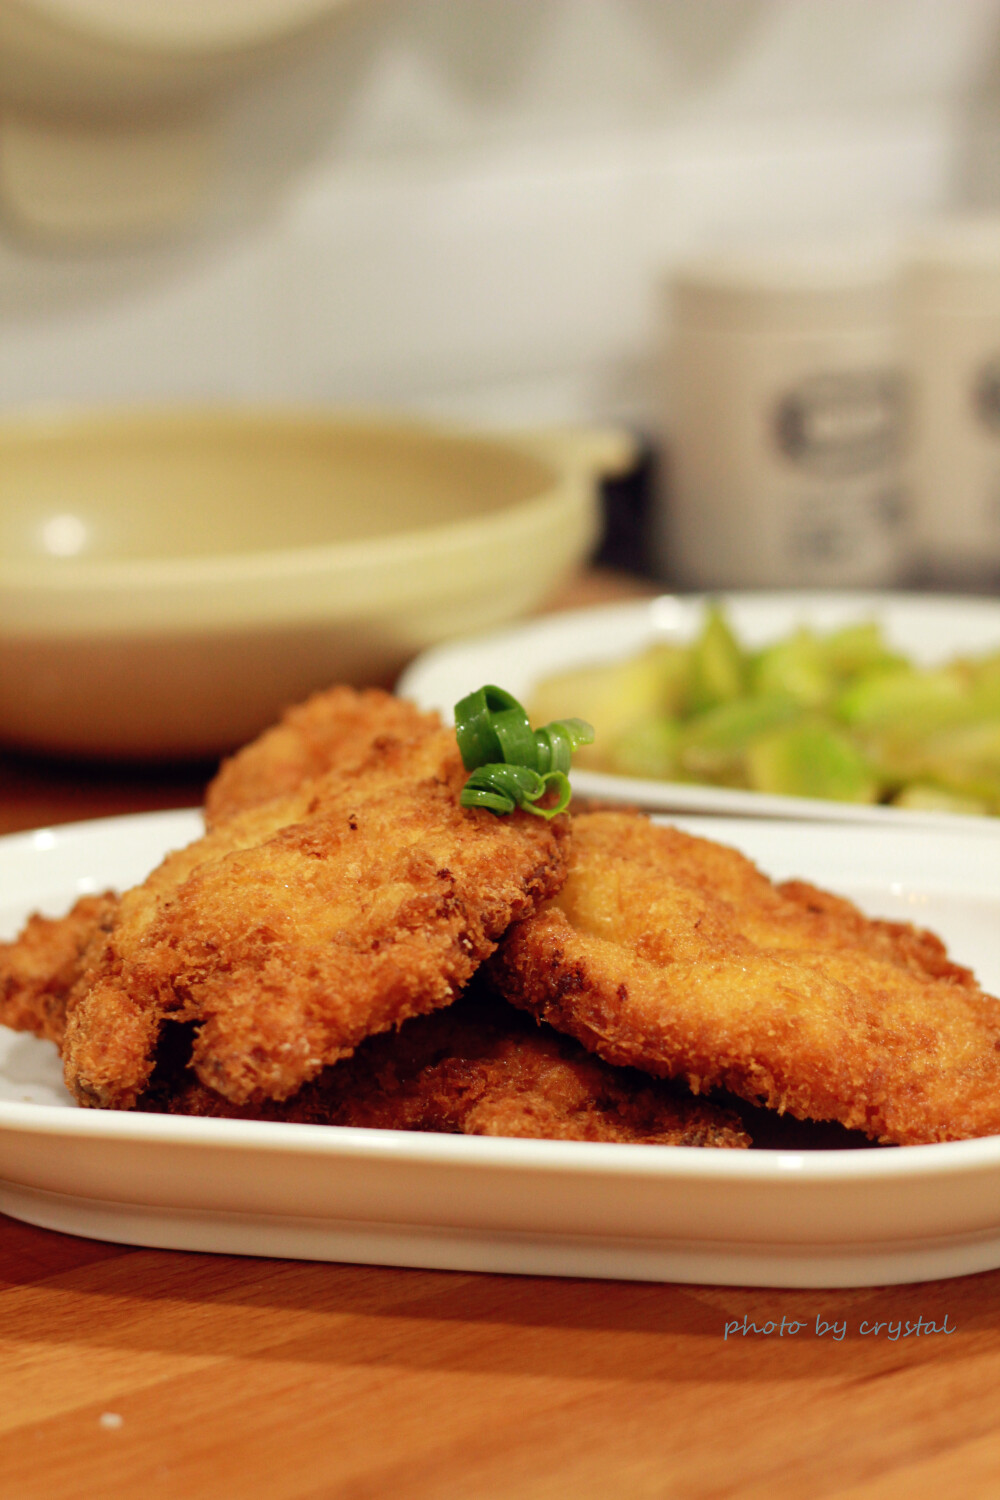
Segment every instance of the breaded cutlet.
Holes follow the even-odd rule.
[[[260,804],[296,791],[307,779],[336,770],[350,770],[366,759],[381,736],[421,736],[441,728],[441,719],[379,689],[357,689],[340,685],[316,694],[288,711],[281,720],[223,762],[206,791],[205,819],[209,829]],[[68,997],[81,978],[88,953],[113,920],[117,898],[110,890],[100,897],[82,897],[63,918],[32,916],[16,939],[0,945],[0,1024],[62,1042]],[[175,881],[188,872],[189,858],[183,851],[163,865],[158,878]]]
[[[564,877],[565,816],[549,822],[521,811],[503,818],[458,804],[465,775],[453,733],[431,723],[404,737],[381,736],[352,771],[334,771],[223,821],[201,839],[170,857],[142,884],[125,893],[91,970],[70,996],[63,1048],[66,1083],[81,1104],[130,1109],[149,1080],[161,1027],[168,1018],[196,1023],[193,1067],[202,1082],[235,1104],[287,1098],[326,1066],[351,1053],[364,1038],[451,1002],[508,927],[556,890]]]
[[[796,882],[778,888],[738,851],[628,813],[598,812],[575,817],[567,880],[538,914],[513,926],[488,968],[499,994],[573,1037],[608,1062],[686,1080],[696,1093],[716,1087],[802,1119],[837,1122],[883,1143],[910,1144],[1000,1134],[1000,1001],[982,993],[967,969],[951,963],[938,940],[904,924],[873,922],[848,903]]]

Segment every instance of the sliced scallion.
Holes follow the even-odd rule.
[[[517,807],[548,819],[565,810],[571,795],[568,775],[573,750],[594,740],[593,728],[585,721],[575,718],[555,721],[533,732],[526,711],[512,695],[489,684],[463,698],[455,707],[456,736],[465,768],[470,774],[460,796],[461,806],[485,808],[501,816]],[[556,793],[555,801],[543,807],[536,805],[550,789]]]

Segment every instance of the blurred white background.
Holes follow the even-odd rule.
[[[372,403],[490,422],[649,417],[651,359],[663,273],[681,256],[751,238],[902,229],[942,211],[1000,201],[1000,0],[356,0],[316,46],[236,91],[223,105],[221,149],[210,202],[169,244],[74,252],[22,242],[11,225],[0,231],[0,405],[189,398]]]

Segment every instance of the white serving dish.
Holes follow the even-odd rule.
[[[472,1138],[79,1110],[63,1090],[53,1047],[0,1029],[0,1210],[34,1224],[88,1237],[179,1249],[517,1273],[791,1287],[873,1285],[949,1277],[1000,1267],[1000,1137],[900,1149],[735,1152],[687,1148]],[[802,875],[854,898],[871,913],[924,923],[943,935],[956,959],[973,965],[987,989],[1000,990],[1000,843],[955,830],[938,832],[783,822],[684,818],[681,825],[739,846],[775,878]],[[80,893],[139,880],[164,852],[197,836],[201,818],[194,812],[147,815],[37,831],[0,839],[0,925],[10,936],[32,908],[57,915]]]
[[[561,613],[473,638],[458,640],[429,649],[408,666],[397,683],[397,692],[424,707],[439,709],[450,723],[456,701],[482,684],[497,683],[525,703],[540,679],[581,666],[626,659],[657,641],[689,641],[696,633],[710,597],[723,604],[739,638],[754,648],[780,637],[803,623],[828,631],[853,620],[879,619],[890,642],[919,663],[932,664],[964,652],[1000,650],[1000,602],[978,598],[879,592],[809,592],[789,591],[699,595],[666,595],[650,600]],[[953,813],[840,803],[673,782],[645,780],[578,769],[572,773],[575,793],[658,811],[842,821],[998,832],[995,819]]]

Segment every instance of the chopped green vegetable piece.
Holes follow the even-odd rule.
[[[753,661],[751,673],[754,692],[767,695],[782,694],[807,707],[817,707],[827,702],[834,693],[836,682],[819,639],[808,629],[800,628],[790,636],[759,652]]]
[[[993,676],[990,672],[974,678],[970,683],[967,694],[967,705],[968,711],[965,722],[983,721],[1000,719],[1000,674]]]
[[[761,735],[800,717],[801,709],[794,699],[780,694],[769,697],[743,698],[715,707],[691,719],[679,729],[677,744],[677,765],[685,774],[696,779],[722,780],[727,784],[745,784],[745,760],[748,749]]]
[[[828,669],[841,681],[874,671],[885,671],[907,665],[906,658],[889,648],[879,622],[872,620],[848,623],[820,639],[821,649]]]
[[[677,723],[671,719],[649,719],[633,725],[615,743],[609,760],[612,769],[619,774],[649,779],[671,779],[678,773],[677,754],[679,732]]]
[[[959,674],[946,668],[925,672],[910,666],[867,674],[842,691],[835,704],[835,715],[845,723],[859,729],[882,728],[902,720],[912,732],[915,722],[930,723],[945,721],[956,712],[961,712],[964,700],[963,686]]]
[[[1000,652],[994,652],[978,659],[962,658],[957,659],[954,665],[967,675],[974,688],[989,690],[1000,690]]]
[[[584,720],[601,726],[601,750],[587,750],[586,764],[609,767],[607,751],[614,742],[634,724],[674,712],[685,694],[689,667],[689,648],[659,643],[631,659],[576,669],[547,678],[532,689],[531,718],[535,722],[558,720],[572,712],[581,714]]]
[[[690,695],[691,655],[689,646],[668,642],[659,642],[645,653],[645,661],[656,683],[659,710],[665,714],[677,714],[685,705]]]
[[[712,604],[708,610],[702,631],[691,649],[687,709],[693,713],[700,712],[741,696],[746,687],[747,659],[720,607]]]
[[[880,788],[876,777],[867,761],[848,736],[817,722],[805,722],[778,730],[757,740],[747,751],[747,769],[749,784],[755,790],[782,795],[816,798],[855,803],[873,803],[878,800]]]
[[[928,738],[921,747],[920,758],[922,765],[935,776],[947,781],[970,779],[1000,779],[1000,719],[984,722],[967,724],[941,731]]]

